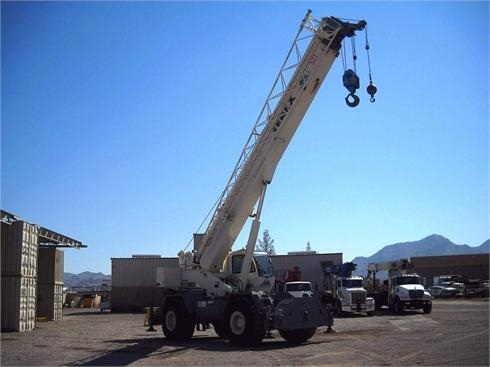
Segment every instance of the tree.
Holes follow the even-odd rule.
[[[256,247],[256,251],[265,252],[270,256],[275,254],[274,244],[273,246],[274,241],[270,236],[269,231],[266,229],[263,233],[263,240],[258,239]]]

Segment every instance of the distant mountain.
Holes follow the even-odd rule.
[[[370,263],[382,262],[395,260],[420,256],[432,256],[455,255],[486,253],[490,253],[490,239],[479,246],[475,247],[471,247],[465,244],[461,245],[455,244],[448,239],[440,235],[434,234],[418,241],[406,242],[387,245],[370,257],[356,257],[351,261],[357,264],[357,270],[353,273],[356,275],[367,276],[367,265]]]
[[[96,273],[86,271],[78,274],[75,274],[67,272],[64,273],[64,286],[69,288],[74,287],[81,287],[85,286],[89,287],[94,286],[99,286],[102,284],[111,284],[111,275],[106,275],[100,272]]]

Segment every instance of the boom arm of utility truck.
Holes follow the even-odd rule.
[[[395,261],[390,261],[379,263],[372,263],[368,264],[368,276],[371,274],[375,275],[378,271],[388,271],[390,276],[396,273],[400,272],[404,272],[409,269],[413,268],[413,264],[407,259],[402,259]]]
[[[272,179],[278,163],[302,120],[334,61],[339,54],[343,38],[353,36],[355,31],[362,30],[366,24],[365,20],[355,24],[344,22],[332,17],[324,18],[317,22],[308,12],[301,25],[294,43],[251,133],[239,160],[228,183],[219,200],[218,204],[205,233],[194,238],[200,238],[195,245],[194,261],[203,269],[216,273],[220,271],[224,260],[234,243],[249,216],[254,216],[253,211],[259,199],[255,221],[251,231],[258,232],[258,222],[265,189]],[[300,54],[298,44],[306,39],[311,38],[305,52]],[[249,245],[255,247],[257,232],[249,242]],[[309,32],[308,38],[303,36],[304,31]],[[296,56],[296,60],[291,60]]]

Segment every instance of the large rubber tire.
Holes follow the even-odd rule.
[[[163,315],[162,326],[163,332],[166,338],[171,341],[185,341],[191,338],[195,329],[195,323],[193,317],[185,310],[185,306],[181,300],[168,300]]]
[[[342,308],[342,304],[340,300],[337,300],[335,303],[335,313],[340,316],[341,315],[343,314]]]
[[[307,329],[287,330],[278,330],[279,334],[286,340],[288,344],[299,344],[304,342],[311,338],[314,334],[316,330],[316,328],[311,328]]]
[[[423,306],[423,310],[424,314],[428,314],[431,313],[432,308],[432,304],[424,304]]]
[[[395,298],[393,304],[393,309],[394,313],[399,314],[401,314],[403,312],[403,308],[401,304],[401,301],[397,298]]]
[[[232,300],[227,308],[225,322],[225,332],[230,342],[235,345],[242,346],[252,346],[260,343],[263,339],[265,335],[265,325],[263,316],[259,314],[252,300],[246,297]]]

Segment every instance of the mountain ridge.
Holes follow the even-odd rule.
[[[485,241],[479,246],[472,247],[465,244],[459,245],[440,235],[436,234],[432,234],[420,240],[404,242],[387,245],[369,257],[358,256],[350,261],[358,265],[354,275],[367,276],[367,265],[370,263],[382,262],[421,256],[467,255],[471,254],[490,253],[490,239]]]
[[[88,286],[86,287],[95,286],[99,286],[104,283],[107,284],[111,284],[111,274],[106,275],[101,272],[96,273],[94,272],[85,271],[78,274],[67,272],[64,273],[64,285],[69,288],[74,287],[79,287]]]

